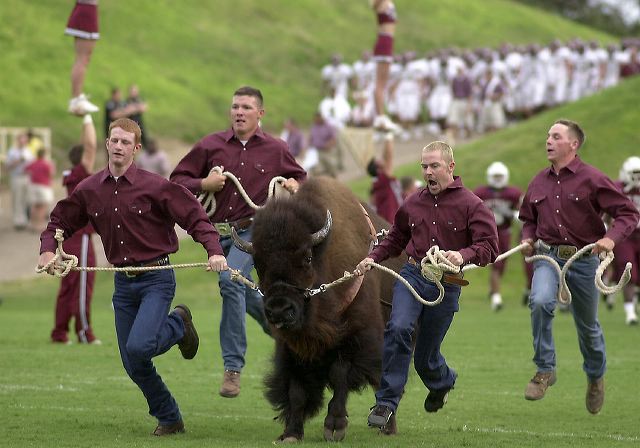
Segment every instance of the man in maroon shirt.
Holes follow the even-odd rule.
[[[218,240],[218,234],[211,225],[201,205],[188,190],[156,174],[137,169],[133,157],[140,149],[140,129],[134,121],[122,117],[111,124],[107,141],[108,167],[80,182],[69,197],[59,202],[51,214],[51,219],[41,238],[39,266],[46,266],[53,258],[57,243],[54,237],[56,229],[62,229],[66,238],[90,223],[101,237],[108,261],[118,267],[141,266],[162,266],[170,264],[168,254],[178,251],[178,239],[173,226],[177,223],[205,248],[209,257],[207,270],[221,271],[228,267]],[[197,354],[199,339],[187,305],[179,305],[168,315],[175,291],[175,276],[172,269],[140,272],[132,271],[115,273],[113,301],[117,339],[124,368],[143,393],[149,405],[149,413],[159,421],[153,435],[162,436],[184,431],[184,426],[178,405],[154,367],[151,358],[166,352],[174,345],[178,345],[184,358],[191,359]]]
[[[282,185],[292,193],[297,191],[298,183],[306,178],[306,172],[299,166],[283,141],[264,133],[260,127],[260,120],[264,114],[263,99],[260,90],[250,87],[242,87],[234,93],[230,112],[231,129],[208,135],[198,142],[176,167],[170,177],[172,181],[185,186],[193,193],[205,191],[215,194],[216,208],[210,219],[221,233],[220,241],[230,266],[241,271],[243,276],[250,278],[253,262],[252,256],[241,251],[233,245],[230,236],[230,227],[234,227],[246,242],[251,240],[251,224],[255,210],[247,204],[233,182],[226,182],[226,177],[210,171],[217,166],[234,174],[255,204],[264,204],[267,199],[269,183],[274,176],[282,176],[288,179]],[[240,391],[240,373],[244,365],[247,345],[245,326],[245,313],[249,313],[268,333],[262,298],[258,292],[246,286],[231,280],[229,272],[221,272],[219,280],[220,291],[222,298],[222,313],[220,325],[220,342],[225,371],[219,395],[229,398],[236,397]]]
[[[96,339],[90,324],[90,309],[96,271],[71,271],[62,279],[56,300],[55,319],[55,325],[51,335],[52,342],[67,344],[71,343],[67,335],[71,318],[75,319],[75,329],[79,343],[100,344],[100,340]],[[63,172],[63,184],[67,189],[67,194],[70,195],[79,183],[93,173],[95,163],[97,147],[96,131],[91,115],[87,114],[83,119],[81,144],[73,146],[69,152],[69,158],[73,166],[71,170]],[[95,266],[95,251],[91,236],[93,229],[89,224],[64,241],[63,246],[65,253],[77,256],[80,267]]]
[[[453,174],[455,164],[451,147],[445,143],[436,141],[423,148],[421,163],[426,187],[419,190],[405,201],[396,214],[393,225],[388,235],[368,256],[359,263],[356,272],[362,274],[370,268],[369,262],[379,263],[388,258],[400,255],[403,250],[411,257],[400,273],[423,298],[433,301],[438,295],[437,284],[422,277],[420,262],[430,247],[437,246],[443,250],[443,255],[456,266],[472,263],[483,266],[494,261],[497,255],[498,245],[497,229],[492,213],[477,196],[463,186],[461,179]],[[412,350],[412,336],[417,322],[420,328],[416,339],[414,362],[415,368],[429,392],[424,403],[426,412],[437,412],[446,402],[449,392],[454,386],[457,375],[447,364],[441,352],[440,347],[458,309],[458,302],[461,290],[459,285],[444,283],[445,292],[442,302],[435,306],[426,306],[416,300],[402,283],[397,282],[394,288],[392,312],[384,333],[382,376],[380,386],[376,393],[376,403],[368,417],[368,425],[380,428],[385,433],[395,433],[395,414],[407,380]]]
[[[509,169],[501,162],[494,162],[487,168],[487,185],[476,188],[474,192],[487,206],[493,213],[498,228],[499,250],[500,254],[507,252],[511,245],[511,224],[518,211],[522,192],[516,187],[508,185],[509,177]],[[503,301],[500,292],[501,278],[505,270],[506,260],[502,260],[491,265],[490,284],[490,294],[491,308],[495,311],[502,309]]]
[[[577,152],[585,140],[584,132],[577,123],[567,120],[557,120],[549,130],[546,145],[547,158],[552,165],[542,171],[530,182],[518,216],[523,223],[523,242],[529,245],[523,253],[530,256],[536,248],[537,253],[552,256],[562,267],[578,249],[595,242],[593,250],[572,263],[565,279],[572,294],[571,310],[576,327],[587,380],[586,406],[589,413],[596,414],[601,410],[604,400],[604,374],[606,370],[606,359],[604,337],[597,315],[598,295],[594,280],[599,261],[597,254],[614,250],[615,246],[629,236],[637,226],[640,215],[633,204],[608,177],[579,158]],[[534,353],[533,360],[538,370],[526,387],[525,396],[526,400],[538,400],[543,398],[548,387],[556,382],[556,360],[552,326],[559,282],[557,273],[548,261],[535,261],[530,303]],[[605,213],[613,218],[612,225],[606,230],[601,216]]]

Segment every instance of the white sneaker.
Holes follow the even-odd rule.
[[[402,127],[395,123],[386,115],[379,115],[374,118],[373,124],[373,128],[382,131],[392,132],[398,135],[402,132]]]
[[[99,107],[98,107],[89,101],[85,94],[80,94],[80,95],[70,100],[68,110],[71,113],[77,115],[84,115],[90,113],[94,113],[99,111]]]
[[[638,325],[639,321],[638,322],[638,317],[634,309],[633,311],[629,312],[626,313],[625,323],[628,325]]]
[[[494,311],[498,311],[502,308],[503,304],[502,298],[500,293],[495,293],[491,295],[491,309]]]

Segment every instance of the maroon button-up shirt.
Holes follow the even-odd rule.
[[[59,202],[53,210],[46,230],[42,233],[40,253],[48,251],[54,252],[57,247],[57,242],[54,237],[57,228],[64,230],[65,239],[90,222],[101,237],[108,261],[114,265],[127,264],[150,260],[178,250],[178,239],[174,229],[176,223],[188,232],[194,240],[202,244],[210,256],[223,254],[218,235],[198,201],[187,189],[160,176],[137,168],[133,163],[130,168],[116,181],[107,168],[89,177],[78,185],[69,197]]]
[[[453,183],[438,195],[432,195],[426,187],[407,198],[396,214],[394,223],[387,237],[368,255],[377,263],[387,258],[399,255],[406,247],[406,253],[417,260],[422,260],[429,248],[436,245],[442,250],[451,250],[460,252],[465,262],[483,266],[494,261],[498,253],[498,237],[495,221],[492,213],[476,195],[464,187],[460,178],[455,175]]]
[[[171,181],[181,184],[195,194],[201,192],[201,180],[206,177],[214,166],[223,166],[225,170],[235,175],[254,203],[261,205],[267,201],[269,183],[273,177],[280,176],[301,181],[306,180],[306,172],[297,163],[284,142],[265,133],[260,128],[248,141],[244,147],[231,130],[224,131],[206,136],[194,146],[190,152],[179,162],[170,177]],[[233,182],[228,178],[222,190],[215,193],[216,205],[215,213],[211,218],[211,222],[229,222],[255,215],[255,211],[245,201]]]
[[[565,244],[581,247],[593,243],[606,236],[617,244],[631,234],[637,225],[640,215],[633,204],[614,184],[606,175],[577,157],[557,174],[550,167],[543,170],[530,182],[520,210],[519,218],[523,223],[523,239],[540,239],[552,245]],[[604,212],[614,219],[610,228],[606,230],[602,218]]]

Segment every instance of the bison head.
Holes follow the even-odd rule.
[[[317,209],[309,216],[277,203],[286,203],[290,201],[274,201],[274,204],[258,212],[254,221],[253,242],[245,241],[232,230],[232,242],[241,250],[253,255],[255,265],[259,278],[260,287],[263,292],[266,318],[276,328],[286,330],[301,330],[304,326],[310,289],[318,279],[318,271],[323,264],[319,257],[324,242],[330,232],[332,224],[331,213],[327,210],[324,222],[319,230],[313,224],[319,225]]]

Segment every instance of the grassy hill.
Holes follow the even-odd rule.
[[[532,178],[537,172],[548,165],[545,150],[546,135],[553,122],[558,119],[565,118],[576,121],[581,125],[587,136],[585,143],[578,153],[585,161],[597,167],[612,178],[617,179],[621,165],[627,157],[640,154],[640,141],[637,130],[640,117],[640,78],[625,80],[616,87],[584,99],[578,102],[553,109],[511,127],[478,139],[472,143],[455,147],[456,174],[461,175],[465,184],[471,188],[486,182],[486,169],[491,162],[501,159],[510,169],[511,183],[525,189]],[[395,171],[398,176],[411,175],[422,178],[419,162],[421,148],[416,147],[416,163],[400,167]],[[371,179],[362,179],[353,183],[352,187],[362,197],[366,197]]]
[[[333,52],[341,52],[349,62],[355,60],[363,49],[371,48],[374,38],[374,18],[366,0],[217,0],[174,2],[166,0],[137,0],[133,2],[111,0],[100,3],[101,40],[97,44],[87,76],[85,89],[100,106],[107,99],[111,86],[125,87],[136,82],[150,105],[146,122],[151,134],[191,141],[209,131],[226,126],[226,114],[231,94],[236,87],[247,83],[259,86],[266,95],[266,129],[279,129],[283,118],[292,114],[304,123],[309,121],[320,97],[320,69]],[[70,91],[69,73],[73,60],[73,39],[62,34],[72,4],[72,0],[3,0],[0,10],[0,65],[3,75],[0,85],[0,126],[50,126],[53,130],[55,148],[65,148],[77,139],[77,121],[64,112]],[[397,0],[400,21],[396,49],[425,51],[451,45],[464,47],[495,46],[505,41],[518,43],[547,42],[556,37],[566,39],[576,36],[611,41],[612,37],[524,5],[502,0],[420,0]]]

